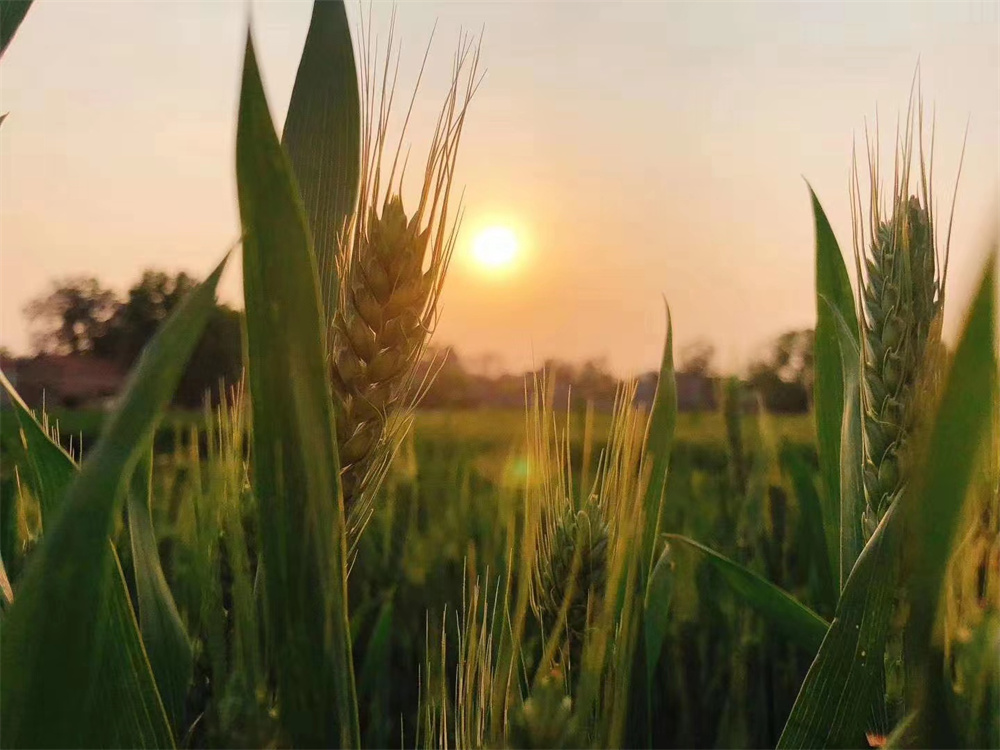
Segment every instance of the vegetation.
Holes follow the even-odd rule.
[[[113,290],[104,288],[97,279],[82,277],[65,278],[54,283],[49,293],[34,300],[27,306],[26,313],[34,328],[35,354],[64,354],[99,357],[127,369],[134,364],[159,327],[196,285],[196,281],[182,272],[174,276],[161,271],[147,270],[121,300]],[[234,385],[240,380],[243,358],[242,351],[241,314],[226,305],[216,302],[190,362],[186,367],[172,400],[178,406],[198,409],[207,390],[217,400],[221,390]]]
[[[393,165],[380,179],[391,76],[374,72],[369,36],[362,33],[359,77],[343,3],[316,2],[282,140],[275,131],[248,34],[237,123],[236,163],[246,310],[244,379],[197,423],[178,423],[170,454],[154,451],[156,431],[215,308],[215,289],[226,262],[183,296],[141,352],[120,401],[84,457],[71,455],[1,376],[11,407],[0,425],[4,457],[0,536],[0,743],[5,747],[120,746],[380,747],[941,746],[1000,746],[996,704],[1000,530],[1000,384],[997,371],[997,248],[990,250],[953,353],[947,357],[937,338],[948,250],[939,260],[928,179],[911,199],[912,144],[920,142],[914,107],[903,132],[893,194],[883,208],[873,168],[870,216],[853,188],[859,291],[853,290],[841,250],[815,194],[817,323],[812,351],[815,452],[762,409],[747,417],[745,385],[725,380],[720,415],[679,418],[671,317],[649,412],[636,406],[636,383],[619,388],[609,417],[556,405],[556,383],[543,374],[529,383],[522,430],[484,450],[481,415],[468,416],[464,435],[449,414],[428,415],[412,432],[412,407],[423,391],[414,364],[430,334],[453,235],[446,210],[461,126],[477,84],[475,48],[462,39],[417,209],[406,215]],[[708,421],[709,448],[679,439],[695,418]],[[780,355],[773,362],[794,368],[806,357]]]

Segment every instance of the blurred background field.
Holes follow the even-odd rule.
[[[415,414],[414,437],[419,444],[452,444],[458,449],[488,449],[501,451],[525,438],[525,410],[510,409],[436,409],[419,411]],[[723,451],[726,434],[725,422],[720,412],[686,412],[678,415],[677,438],[683,444],[698,445],[710,452]],[[50,423],[57,426],[64,446],[79,445],[81,438],[84,448],[96,442],[106,412],[99,409],[66,410],[57,409],[47,412]],[[187,439],[191,429],[203,433],[206,426],[205,412],[194,410],[174,410],[167,413],[157,429],[156,444],[159,453],[168,452],[179,438]],[[811,446],[814,441],[814,427],[810,413],[789,415],[775,415],[770,422],[776,438],[804,446]],[[611,421],[611,413],[594,413],[593,420],[595,439],[606,440]],[[582,443],[584,431],[584,413],[578,410],[570,421],[571,438]],[[752,439],[758,423],[752,415],[746,415],[743,423],[748,439]]]
[[[525,410],[514,409],[418,410],[412,431],[395,457],[371,523],[360,543],[349,580],[356,667],[366,746],[411,745],[418,741],[420,691],[428,689],[427,661],[444,626],[451,668],[458,632],[456,616],[475,581],[495,582],[509,551],[501,530],[510,509],[517,506],[527,472]],[[249,486],[243,484],[245,467],[227,467],[205,412],[172,410],[157,428],[152,511],[165,573],[196,648],[196,677],[188,708],[195,729],[185,744],[203,747],[234,739],[249,745],[265,742],[269,730],[251,686],[260,652],[245,642],[253,622],[239,592],[252,590],[256,554]],[[803,460],[815,478],[816,462],[811,415],[743,414],[739,438],[729,431],[723,410],[680,414],[667,492],[665,529],[701,540],[755,569],[827,615],[808,534],[785,470],[789,460]],[[664,720],[656,723],[655,747],[774,745],[812,656],[786,643],[712,580],[711,567],[679,565],[673,592],[673,615],[664,647],[672,666],[650,694]],[[582,466],[596,463],[609,435],[611,414],[575,409],[569,413],[569,447],[575,482],[582,481]],[[67,447],[94,445],[105,412],[94,410],[57,410],[47,415]],[[17,479],[3,460],[4,515],[10,518]],[[34,518],[22,516],[17,523],[25,537],[32,538]],[[130,571],[128,544],[120,544],[124,570]],[[565,425],[566,408],[553,417]],[[228,675],[226,681],[212,680],[212,673]],[[245,551],[232,546],[243,538]]]

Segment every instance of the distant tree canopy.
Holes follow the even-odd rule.
[[[96,278],[74,277],[55,282],[49,294],[35,299],[26,306],[25,313],[28,318],[37,328],[32,337],[33,346],[38,353],[66,354],[80,354],[94,351],[96,343],[103,337],[119,303],[113,291],[103,288]]]
[[[122,299],[112,290],[105,288],[94,278],[74,277],[56,281],[49,292],[28,304],[24,311],[34,329],[32,340],[35,353],[85,355],[107,359],[127,368],[133,365],[158,328],[176,306],[196,284],[195,280],[183,272],[173,275],[158,270],[146,270]],[[174,399],[176,404],[189,407],[199,407],[207,391],[217,398],[219,389],[237,382],[242,369],[241,313],[223,304],[217,304],[184,374]]]
[[[716,352],[715,346],[705,339],[699,339],[680,349],[676,372],[709,377],[714,374],[714,363]]]
[[[814,332],[811,328],[783,333],[771,343],[766,357],[749,365],[748,382],[760,395],[767,410],[777,412],[802,412],[808,409],[813,387],[814,345]]]

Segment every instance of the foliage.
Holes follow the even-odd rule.
[[[26,308],[27,316],[37,328],[34,338],[36,353],[86,355],[106,359],[127,368],[132,366],[158,329],[182,300],[196,285],[194,280],[183,271],[173,276],[162,271],[146,270],[138,281],[129,288],[124,299],[92,278],[70,278],[55,282],[49,293],[34,300]],[[242,314],[217,301],[212,308],[205,332],[181,379],[173,399],[175,405],[198,409],[206,392],[210,392],[217,401],[222,389],[237,383],[242,371]]]
[[[809,399],[813,391],[814,353],[814,330],[807,329],[790,331],[779,335],[772,343],[766,358],[754,362],[750,365],[747,379],[750,386],[759,393],[766,409],[776,412],[807,412]]]
[[[114,292],[102,287],[96,278],[74,277],[55,282],[49,293],[30,302],[25,309],[26,316],[41,329],[32,335],[35,347],[38,352],[64,354],[76,354],[95,351],[99,346],[98,342],[105,336],[118,305]]]

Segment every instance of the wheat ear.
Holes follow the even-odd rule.
[[[449,206],[459,144],[469,103],[481,78],[478,71],[479,47],[463,35],[456,55],[450,85],[431,141],[416,209],[408,216],[401,197],[404,166],[399,164],[406,121],[384,187],[382,183],[383,157],[396,75],[389,76],[393,45],[391,32],[379,84],[374,81],[370,35],[363,33],[361,76],[363,121],[362,134],[363,161],[359,205],[340,247],[339,270],[340,286],[330,348],[343,490],[349,530],[356,539],[371,513],[371,501],[425,384],[416,381],[417,367],[437,320],[439,298],[454,245],[458,224]]]

